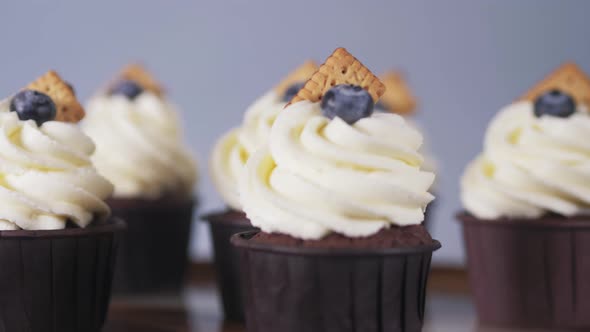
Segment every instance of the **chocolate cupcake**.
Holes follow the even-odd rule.
[[[590,265],[587,258],[590,254],[590,150],[590,115],[587,108],[590,103],[590,79],[574,64],[568,63],[556,70],[522,98],[500,111],[492,121],[486,133],[483,153],[467,166],[461,184],[463,204],[466,210],[457,215],[463,226],[471,282],[479,319],[483,324],[516,327],[554,328],[562,330],[567,328],[590,329],[590,288],[587,281],[590,277]]]
[[[250,155],[258,148],[265,145],[272,125],[277,115],[311,75],[317,70],[317,65],[312,61],[307,61],[291,73],[273,89],[268,92],[257,100],[247,109],[242,125],[231,130],[220,139],[213,149],[210,165],[211,175],[217,189],[227,205],[227,209],[205,215],[203,219],[209,223],[213,241],[215,261],[219,287],[226,319],[242,321],[244,316],[240,292],[239,273],[239,267],[236,250],[229,244],[230,237],[234,234],[255,229],[242,211],[238,195],[238,177]]]
[[[416,99],[405,79],[404,75],[398,71],[389,71],[380,76],[380,79],[386,87],[385,91],[379,102],[375,106],[375,112],[390,112],[402,115],[408,124],[418,130],[424,135],[424,131],[413,119],[418,104]],[[428,146],[426,141],[421,147],[419,152],[424,156],[424,161],[421,167],[422,169],[433,173],[437,173],[438,163]],[[431,222],[435,204],[431,203],[425,211],[425,217],[423,225],[428,228],[432,227]],[[436,182],[431,187],[430,192],[435,193]]]
[[[406,123],[400,115],[373,111],[374,104],[384,92],[384,86],[370,71],[344,49],[340,47],[331,55],[278,116],[272,127],[267,146],[258,150],[250,157],[240,179],[240,198],[247,216],[262,232],[242,233],[232,237],[232,243],[240,249],[247,327],[250,332],[283,331],[421,331],[424,316],[426,285],[432,252],[441,246],[420,223],[424,220],[424,208],[435,198],[427,191],[434,180],[434,174],[420,169],[423,159],[418,150],[422,142],[422,135]]]
[[[174,106],[168,102],[160,85],[139,65],[131,65],[124,69],[117,79],[105,90],[100,92],[89,100],[87,108],[89,114],[82,124],[84,131],[97,143],[93,160],[99,172],[112,182],[115,188],[113,198],[108,201],[114,215],[124,218],[128,225],[128,231],[123,239],[119,253],[120,263],[116,272],[114,290],[120,293],[139,293],[180,290],[188,261],[188,246],[192,221],[192,213],[196,203],[193,190],[197,178],[196,165],[181,137],[181,124]]]
[[[84,111],[76,99],[71,88],[55,72],[50,71],[12,97],[0,102],[0,161],[0,310],[0,326],[3,331],[59,332],[100,331],[106,317],[114,268],[119,232],[125,228],[122,221],[109,218],[109,209],[104,200],[113,192],[113,186],[95,170],[90,158],[95,144],[74,124],[84,117]]]

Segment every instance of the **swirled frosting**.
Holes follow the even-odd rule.
[[[182,142],[180,125],[175,108],[165,100],[148,91],[145,91],[132,100],[120,95],[109,95],[103,94],[96,96],[89,101],[86,108],[87,114],[82,123],[83,129],[96,143],[96,151],[92,159],[100,173],[112,182],[115,187],[114,198],[132,198],[157,199],[169,195],[190,196],[197,178],[196,165],[186,146]]]
[[[276,117],[286,104],[273,89],[254,102],[247,110],[245,114],[244,120],[241,126],[233,129],[223,136],[214,147],[210,163],[211,174],[217,189],[227,205],[234,209],[238,210],[242,209],[238,193],[238,179],[250,155],[258,148],[265,145]]]
[[[350,125],[337,117],[331,120],[321,114],[319,103],[303,101],[289,106],[279,114],[271,130],[268,147],[257,150],[249,160],[240,180],[240,197],[245,211],[252,224],[269,233],[279,232],[303,239],[318,239],[332,232],[351,237],[369,236],[390,225],[406,225],[419,224],[424,220],[424,208],[434,197],[427,191],[434,180],[434,174],[420,169],[424,158],[417,152],[423,141],[420,133],[406,124],[401,116],[389,113],[375,113]]]
[[[104,200],[110,196],[113,190],[112,185],[96,171],[92,164],[90,157],[94,150],[94,144],[75,124],[53,121],[45,122],[39,127],[33,120],[21,121],[15,112],[9,112],[8,103],[4,102],[0,107],[0,230],[13,230],[17,229],[38,230],[64,229],[68,219],[81,227],[85,227],[96,218],[101,219],[107,217],[110,211]]]
[[[407,124],[420,132],[423,136],[424,142],[421,147],[419,151],[424,157],[424,162],[421,167],[422,169],[436,174],[438,172],[439,164],[437,159],[434,155],[428,144],[428,138],[429,137],[425,136],[423,128],[416,122],[412,120],[410,116],[399,114],[403,116]],[[375,112],[381,112],[388,113],[392,111],[390,111],[380,103],[375,105]],[[432,185],[436,187],[436,183]]]
[[[570,216],[587,212],[590,206],[590,116],[586,107],[579,107],[574,114],[566,118],[549,116],[535,117],[533,110],[533,102],[522,101],[510,105],[499,112],[491,123],[487,131],[484,144],[484,151],[467,166],[461,182],[461,194],[463,205],[472,214],[481,219],[494,219],[505,217],[537,218],[549,212]]]

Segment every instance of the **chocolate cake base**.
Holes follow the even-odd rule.
[[[257,231],[233,235],[232,242],[240,251],[247,328],[249,332],[352,332],[356,331],[371,332],[420,332],[424,321],[426,288],[432,253],[440,247],[440,243],[433,239],[430,244],[392,248],[378,248],[335,246],[325,247],[291,243],[282,245],[277,240],[267,241],[271,236],[259,236],[256,241]]]
[[[372,236],[366,237],[351,238],[346,236],[334,233],[330,234],[319,240],[301,240],[285,234],[272,234],[261,232],[257,233],[250,241],[262,244],[287,246],[317,248],[335,248],[342,249],[379,248],[383,249],[409,247],[424,245],[432,245],[434,242],[430,235],[424,226],[420,225],[411,225],[413,226],[399,227],[395,226],[382,230],[378,233]]]
[[[115,294],[138,294],[160,292],[176,292],[180,291],[184,283],[185,272],[188,264],[188,252],[193,212],[196,201],[187,199],[181,200],[164,199],[155,201],[136,199],[112,199],[107,202],[112,210],[112,214],[126,221],[128,229],[123,237],[120,247],[113,288]]]
[[[108,222],[83,229],[71,228],[60,230],[36,231],[0,231],[0,331],[59,332],[100,331],[105,321],[109,302],[117,248],[121,232],[126,228],[124,222],[118,219],[113,219]]]
[[[217,273],[218,288],[221,295],[222,304],[224,311],[225,319],[233,321],[244,321],[244,312],[240,279],[239,257],[237,249],[230,244],[230,239],[232,235],[242,232],[257,230],[251,224],[244,212],[229,209],[222,212],[207,214],[201,218],[209,223],[213,242],[215,268]]]
[[[526,328],[575,329],[590,329],[590,216],[582,216],[569,218],[558,216],[548,216],[534,220],[518,219],[480,220],[466,213],[460,213],[457,217],[462,223],[466,249],[470,281],[480,322],[485,325]]]

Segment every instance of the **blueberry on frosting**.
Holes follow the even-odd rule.
[[[287,102],[291,101],[292,98],[297,94],[300,89],[304,86],[305,82],[296,82],[288,87],[284,94],[282,98],[282,101]]]
[[[357,85],[347,84],[340,84],[329,89],[324,95],[321,102],[321,107],[323,115],[331,119],[338,116],[348,124],[353,124],[360,119],[371,116],[373,112],[374,104],[372,97],[368,91]]]
[[[131,100],[135,99],[139,95],[145,90],[138,84],[131,80],[121,80],[112,87],[109,94],[116,95],[121,95],[125,96]]]
[[[569,95],[560,90],[554,89],[549,91],[548,91],[538,97],[534,102],[534,114],[538,117],[545,115],[567,118],[575,112],[575,100]]]
[[[55,119],[56,115],[56,108],[55,104],[51,98],[45,94],[34,90],[22,90],[13,97],[10,103],[10,112],[16,112],[20,120],[34,120],[39,127],[45,122]]]

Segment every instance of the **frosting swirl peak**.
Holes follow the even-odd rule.
[[[435,198],[427,191],[434,180],[434,174],[420,170],[424,158],[417,152],[423,141],[419,132],[407,125],[403,118],[396,114],[375,113],[350,125],[338,117],[331,120],[323,116],[318,102],[301,101],[289,106],[279,114],[271,130],[268,147],[258,150],[248,161],[240,182],[240,196],[244,209],[253,225],[260,227],[263,231],[284,233],[302,239],[318,239],[332,232],[352,237],[369,236],[391,225],[405,225],[420,224],[424,218],[424,207]]]
[[[40,127],[33,120],[21,121],[15,112],[9,112],[8,105],[5,101],[0,106],[0,230],[12,230],[16,229],[35,230],[62,229],[66,227],[66,222],[70,220],[81,227],[85,227],[95,218],[105,218],[111,212],[104,201],[112,193],[113,187],[109,182],[97,173],[89,158],[94,151],[94,144],[75,124],[53,121],[44,122]]]
[[[190,196],[197,178],[196,165],[181,139],[181,127],[174,107],[164,99],[151,92],[146,90],[133,99],[120,95],[99,94],[89,101],[87,107],[87,115],[82,124],[84,130],[95,142],[97,147],[93,160],[98,170],[114,184],[115,188],[114,196],[118,198],[135,198],[156,199],[166,195]]]
[[[568,117],[542,116],[538,117],[534,115],[532,101],[521,101],[510,105],[499,112],[490,124],[486,134],[483,152],[466,167],[461,183],[461,195],[464,207],[476,217],[484,219],[494,219],[505,217],[537,218],[549,212],[570,216],[587,212],[590,208],[590,115],[586,106],[579,105],[574,113]]]

